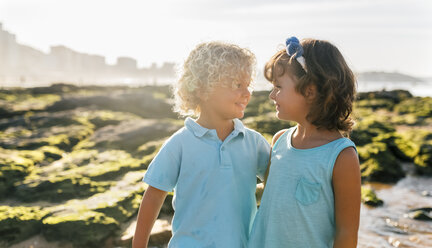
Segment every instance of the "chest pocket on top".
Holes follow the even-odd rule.
[[[314,203],[318,201],[320,196],[321,187],[321,183],[312,182],[308,180],[303,177],[301,177],[297,184],[295,193],[295,197],[297,201],[304,205],[309,205]]]

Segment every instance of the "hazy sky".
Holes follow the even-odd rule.
[[[108,63],[113,63],[118,56],[128,56],[137,59],[139,66],[148,66],[153,62],[161,63],[167,61],[181,63],[198,42],[211,40],[221,40],[235,43],[249,48],[257,55],[259,70],[284,41],[286,37],[294,35],[300,38],[312,37],[329,40],[339,47],[354,71],[380,70],[406,73],[416,76],[432,76],[432,0],[320,0],[213,0],[41,0],[0,0],[0,21],[5,29],[16,35],[18,42],[48,52],[51,45],[64,45],[80,52],[106,56]]]

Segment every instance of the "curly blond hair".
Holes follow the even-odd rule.
[[[199,111],[200,96],[205,99],[211,92],[214,86],[220,83],[229,87],[245,79],[250,81],[254,78],[256,61],[255,56],[250,50],[240,47],[236,45],[217,41],[200,43],[191,51],[180,72],[180,78],[174,86],[174,94],[175,100],[174,111],[184,116],[193,115],[199,115]]]

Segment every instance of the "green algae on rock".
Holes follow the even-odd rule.
[[[410,211],[410,213],[408,213],[408,217],[412,219],[426,221],[432,221],[432,215],[430,214],[431,210],[428,211],[423,209],[420,209],[416,210]]]
[[[360,166],[362,179],[367,181],[388,182],[396,182],[401,178],[405,176],[400,164],[395,157],[390,151],[385,143],[379,142],[375,142],[357,148],[358,152],[361,162]]]
[[[425,143],[421,145],[419,153],[417,155],[414,160],[414,164],[416,167],[416,172],[421,175],[432,175],[432,142],[428,142],[430,143]]]
[[[21,181],[35,169],[33,160],[25,156],[30,154],[22,151],[11,150],[5,149],[0,148],[0,198],[4,197],[11,189],[13,189],[15,183]],[[34,157],[35,153],[29,153]]]
[[[371,143],[373,138],[381,134],[392,132],[396,131],[392,126],[388,124],[378,120],[378,118],[372,117],[367,117],[357,122],[353,129],[352,133],[350,135],[351,138],[357,146],[365,145]]]
[[[375,192],[371,187],[367,186],[362,186],[361,189],[361,199],[362,203],[363,203],[370,206],[375,207],[383,205],[383,201],[379,198],[377,196]]]
[[[43,228],[43,236],[49,241],[65,240],[74,243],[75,246],[80,247],[100,247],[104,240],[113,235],[119,228],[119,223],[111,217],[108,217],[102,213],[91,211],[78,211],[80,212],[65,213],[61,212],[42,220]]]
[[[39,207],[29,207],[17,206],[13,207],[9,206],[0,206],[0,242],[2,241],[8,244],[16,243],[20,241],[24,240],[32,236],[41,232],[42,224],[42,219],[49,216],[49,212]]]
[[[47,178],[42,178],[35,180],[35,179],[16,184],[16,190],[14,197],[24,202],[31,202],[39,200],[44,200],[54,202],[62,201],[67,199],[87,197],[99,192],[103,192],[113,184],[110,182],[100,182],[92,181],[91,179],[77,175],[73,175],[60,177],[58,175],[54,175]]]
[[[244,119],[244,123],[246,126],[259,132],[262,134],[266,133],[272,135],[281,130],[284,129],[292,127],[294,124],[293,122],[283,121],[278,119],[274,116],[263,115],[261,116],[255,117],[251,117]]]

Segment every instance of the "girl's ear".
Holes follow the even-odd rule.
[[[305,92],[306,99],[310,100],[310,101],[314,100],[317,94],[317,89],[315,85],[313,84],[309,85],[308,85]]]

